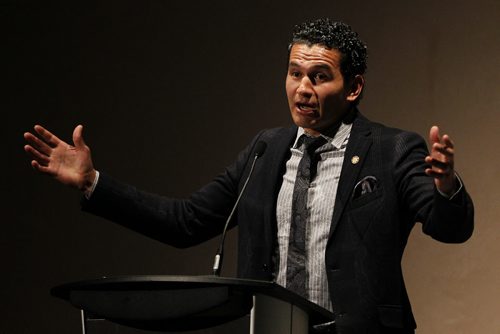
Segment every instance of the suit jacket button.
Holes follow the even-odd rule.
[[[263,264],[262,266],[262,270],[264,271],[268,271],[268,265],[267,264]]]

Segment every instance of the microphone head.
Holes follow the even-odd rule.
[[[267,145],[266,143],[262,141],[258,141],[255,147],[255,156],[258,157],[262,156],[264,153],[266,149]]]

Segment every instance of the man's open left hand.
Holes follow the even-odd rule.
[[[435,184],[439,191],[450,196],[456,191],[456,178],[454,168],[454,145],[450,137],[446,134],[441,137],[439,133],[439,126],[432,126],[429,134],[430,154],[425,158],[425,162],[431,165],[431,168],[427,168],[425,171],[427,175],[434,177]]]

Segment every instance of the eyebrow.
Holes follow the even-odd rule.
[[[331,70],[330,66],[326,64],[316,64],[311,67],[314,69],[320,69]],[[301,66],[301,65],[293,61],[289,63],[289,67],[296,67],[300,68]]]

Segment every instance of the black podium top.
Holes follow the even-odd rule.
[[[54,287],[51,291],[52,295],[66,300],[76,307],[84,310],[88,313],[121,324],[142,329],[172,331],[192,330],[211,327],[236,319],[249,313],[253,304],[253,295],[261,294],[273,297],[295,305],[304,310],[309,316],[310,326],[331,321],[335,318],[331,312],[272,282],[210,276],[124,276],[96,279],[69,283]]]

